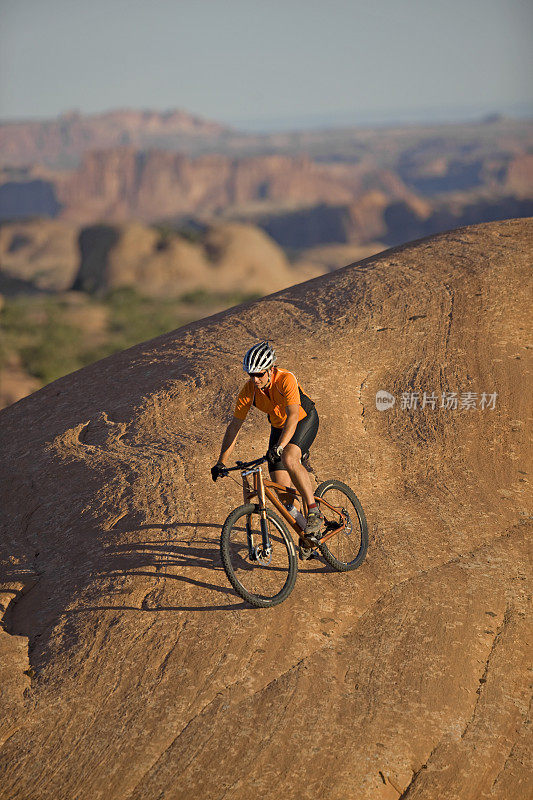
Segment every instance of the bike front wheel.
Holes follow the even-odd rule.
[[[363,509],[354,492],[345,484],[337,480],[329,480],[320,484],[315,492],[315,496],[323,499],[331,506],[338,509],[344,516],[346,523],[342,529],[323,544],[319,545],[319,549],[326,562],[337,571],[347,571],[355,569],[360,566],[366,555],[368,547],[368,527]],[[339,516],[323,503],[319,503],[320,509],[324,516],[326,522],[332,525],[339,520]]]
[[[294,543],[282,519],[268,508],[266,514],[270,550],[265,550],[258,505],[250,503],[236,508],[227,518],[223,526],[220,545],[223,567],[230,582],[239,596],[252,605],[259,608],[266,608],[274,606],[285,600],[294,588],[298,569],[297,557]]]

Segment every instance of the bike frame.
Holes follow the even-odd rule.
[[[280,492],[286,495],[288,500],[300,499],[302,506],[302,510],[307,516],[307,505],[304,499],[296,489],[287,487],[263,477],[261,466],[260,465],[247,470],[243,470],[241,474],[243,482],[243,494],[244,502],[247,503],[257,496],[259,501],[259,509],[262,530],[266,531],[266,497],[270,501],[300,539],[305,539],[303,530],[274,492]],[[326,507],[339,517],[339,526],[329,531],[320,539],[320,543],[324,543],[344,529],[346,521],[340,509],[330,505],[327,501],[319,497],[315,497],[316,502]],[[253,475],[253,486],[250,486],[249,475]]]

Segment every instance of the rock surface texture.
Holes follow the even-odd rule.
[[[56,382],[1,413],[2,583],[0,758],[2,797],[17,800],[232,798],[319,798],[349,800],[501,800],[529,798],[528,769],[528,532],[527,416],[530,400],[526,334],[530,320],[531,221],[521,220],[462,229],[410,244],[191,325],[106,359]],[[213,484],[208,476],[242,376],[240,358],[251,342],[266,336],[276,343],[280,364],[294,371],[317,405],[322,422],[311,460],[320,478],[339,477],[354,488],[366,509],[370,530],[370,551],[359,571],[338,575],[316,560],[303,563],[293,595],[282,605],[262,612],[248,608],[231,591],[218,557],[219,530],[229,510],[242,502],[240,489],[230,479]],[[269,429],[257,411],[242,430],[237,458],[263,454]],[[441,392],[477,393],[476,408],[440,409]],[[436,394],[436,408],[402,409],[402,392]],[[391,410],[377,411],[374,396],[382,388],[397,397]],[[494,409],[481,408],[481,393],[498,393]]]

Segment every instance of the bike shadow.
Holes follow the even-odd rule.
[[[167,611],[186,611],[235,610],[239,609],[258,610],[240,599],[228,582],[223,567],[220,554],[220,524],[204,522],[181,522],[164,524],[148,524],[137,526],[134,532],[145,531],[167,533],[169,538],[160,538],[109,545],[104,549],[104,562],[100,571],[109,576],[132,577],[136,576],[164,578],[174,582],[182,582],[233,601],[200,605],[158,605],[150,608],[142,606],[134,610]],[[301,574],[328,572],[327,567],[314,559],[298,563]],[[206,578],[205,570],[214,575],[212,579]],[[116,608],[113,606],[101,606],[102,609]],[[135,533],[129,528],[128,533]],[[189,530],[192,535],[187,536]]]
[[[145,531],[167,533],[169,538],[154,538],[109,545],[104,550],[104,560],[100,572],[110,576],[164,578],[177,583],[184,583],[227,598],[235,597],[235,602],[198,605],[156,605],[149,607],[145,604],[135,610],[152,611],[189,610],[193,611],[220,610],[234,610],[240,607],[248,607],[234,593],[231,586],[224,586],[225,575],[220,557],[218,543],[221,526],[215,523],[189,523],[181,522],[164,524],[152,523],[136,526],[135,530],[124,529],[123,533],[134,534]],[[205,579],[201,573],[206,569],[216,574],[213,580]],[[209,529],[215,531],[212,536],[204,534]]]

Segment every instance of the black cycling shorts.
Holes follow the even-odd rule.
[[[307,416],[299,422],[291,439],[290,443],[298,446],[301,450],[303,456],[307,453],[315,439],[319,428],[319,417],[314,404],[307,413]],[[283,429],[272,427],[269,442],[269,449],[275,445],[279,440]],[[281,458],[273,459],[269,459],[268,464],[270,472],[277,470],[285,470],[283,463]]]

